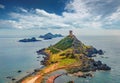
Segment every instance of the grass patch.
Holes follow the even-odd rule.
[[[65,66],[73,64],[77,62],[76,59],[71,59],[67,58],[62,60],[59,62],[60,67],[61,66]]]
[[[74,39],[68,36],[66,37],[60,41],[56,44],[53,46],[61,50],[66,50],[66,49],[71,47]]]
[[[49,49],[52,54],[56,54],[56,53],[60,52],[60,51],[52,47],[50,47],[49,46],[48,51]]]

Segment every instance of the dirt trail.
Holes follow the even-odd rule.
[[[57,69],[58,68],[58,64],[56,64],[58,63],[54,64],[44,69],[44,72],[39,73],[34,76],[31,78],[28,77],[28,80],[27,78],[21,82],[24,83],[40,83],[42,81],[42,77],[46,74],[51,72]]]
[[[56,64],[53,64],[48,67],[44,68],[42,72],[41,71],[36,74],[36,75],[29,77],[28,77],[20,83],[41,83],[43,79],[44,76],[56,70],[63,69],[71,67],[77,67],[78,65],[71,66],[73,65],[69,66],[61,66],[60,68],[58,63],[54,63]],[[54,83],[54,80],[61,75],[56,75],[51,77],[47,80],[47,83]]]

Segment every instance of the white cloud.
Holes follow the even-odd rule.
[[[82,0],[76,0],[72,1],[68,4],[66,5],[65,10],[69,11],[71,12],[63,12],[64,19],[68,19],[64,21],[67,21],[65,22],[70,24],[74,26],[72,27],[81,28],[90,28],[88,27],[95,28],[102,28],[102,22],[100,21],[101,17],[101,15],[95,15],[91,13],[92,9],[93,8],[90,8],[85,4],[91,1],[88,0],[84,1]]]
[[[6,7],[4,5],[0,4],[0,9],[4,9]]]
[[[54,29],[61,29],[59,28],[65,29],[63,28],[70,29],[79,29],[84,30],[88,32],[91,31],[91,32],[95,32],[96,30],[100,31],[99,30],[103,29],[104,25],[109,24],[113,24],[112,21],[113,20],[115,20],[120,17],[120,9],[116,10],[117,11],[111,14],[111,15],[106,18],[103,18],[102,15],[96,15],[92,13],[94,12],[93,10],[94,8],[89,7],[85,4],[90,2],[89,0],[74,0],[67,4],[65,8],[66,11],[63,12],[61,16],[58,15],[54,13],[49,13],[44,10],[40,9],[33,9],[29,10],[22,8],[17,8],[22,12],[13,12],[9,14],[12,20],[0,20],[0,25],[1,27],[10,28],[28,29],[33,28],[47,29],[49,28]],[[96,0],[91,0],[91,2],[92,2]],[[101,0],[97,0],[95,1],[100,1]]]
[[[74,1],[67,4],[65,8],[66,11],[67,9],[67,12],[64,12],[63,11],[62,16],[57,15],[53,13],[49,13],[44,10],[40,9],[34,9],[34,10],[32,9],[33,12],[30,12],[30,11],[23,8],[19,8],[19,10],[22,10],[20,11],[25,13],[15,13],[17,12],[10,13],[10,17],[16,19],[13,21],[17,22],[11,27],[20,28],[28,28],[26,29],[31,28],[74,28],[72,27],[77,28],[100,28],[102,25],[101,21],[100,23],[99,21],[101,17],[102,16],[95,16],[90,13],[90,8],[89,8],[84,4],[87,3],[82,0],[74,0]],[[68,12],[69,11],[75,11],[73,12]]]
[[[95,27],[101,27],[96,23],[99,23],[99,20],[97,20],[101,17],[96,16],[92,16],[92,15],[89,11],[89,10],[83,2],[82,0],[74,0],[74,1],[67,4],[67,6],[64,8],[67,10],[71,10],[71,6],[73,11],[74,10],[76,12],[63,12],[62,16],[57,15],[53,13],[49,13],[44,10],[40,9],[32,9],[32,13],[31,10],[27,10],[23,8],[18,8],[21,12],[22,13],[13,12],[9,14],[12,19],[15,19],[10,21],[13,21],[16,23],[11,23],[12,24],[10,27],[17,28],[29,29],[30,28],[73,28],[71,27],[78,28],[86,28],[90,27],[91,24],[93,26],[90,28]],[[10,20],[5,20],[9,22],[7,23],[10,23],[9,21]],[[68,4],[69,5],[71,5],[69,8]]]
[[[116,28],[114,29],[120,29],[119,25],[120,27],[120,5],[116,10],[116,11],[112,13],[108,16],[105,18],[104,19],[104,25],[106,28],[112,29]],[[107,26],[108,27],[106,27],[106,26]]]
[[[72,3],[72,1],[66,5],[65,10],[72,11],[76,12],[72,14],[74,15],[72,16],[75,16],[79,18],[82,18],[90,16],[90,11],[88,10],[91,10],[87,7],[86,6],[83,0],[74,0]],[[65,14],[67,17],[69,13],[66,14],[64,11],[63,16]],[[71,14],[71,13],[70,12],[70,14]]]
[[[115,11],[117,12],[112,13],[110,17],[109,15],[109,18],[111,21],[116,20],[120,20],[120,7],[117,7],[119,8]]]
[[[23,8],[19,8],[20,11],[27,13],[28,11],[28,10]]]
[[[63,21],[63,17],[61,16],[59,16],[55,14],[51,13],[47,13],[46,11],[38,9],[36,9],[35,8],[34,13],[27,12],[21,13],[17,13],[13,12],[9,14],[11,18],[16,19],[14,20],[18,20],[14,22],[17,22],[11,27],[18,28],[24,28],[22,29],[26,28],[24,29],[35,28],[58,28],[65,27],[69,27],[69,25],[64,23]]]
[[[0,28],[10,28],[8,27],[15,28],[15,27],[20,28],[18,27],[17,26],[18,23],[15,21],[9,20],[0,20]]]

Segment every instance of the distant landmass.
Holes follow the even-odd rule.
[[[27,38],[19,40],[19,42],[35,42],[40,41],[42,40],[38,40],[34,37],[30,38],[26,39]]]
[[[59,37],[64,37],[60,34],[56,34],[48,33],[44,35],[40,35],[39,38],[42,38],[46,40]]]

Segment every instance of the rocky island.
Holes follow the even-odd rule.
[[[20,41],[18,42],[35,42],[40,41],[42,40],[38,40],[34,37],[31,38],[25,39],[18,40]]]
[[[56,70],[65,69],[69,75],[70,74],[71,74],[75,76],[87,78],[85,77],[89,76],[93,76],[90,72],[90,71],[103,70],[111,70],[111,68],[105,64],[100,61],[96,61],[91,57],[95,54],[103,54],[103,52],[102,50],[98,50],[92,46],[88,46],[84,44],[79,40],[77,39],[75,35],[73,35],[72,31],[70,31],[68,36],[67,36],[54,45],[50,46],[47,48],[42,49],[36,52],[39,54],[46,55],[43,58],[45,59],[40,63],[45,66],[42,70],[38,71],[34,76],[31,76],[22,80],[22,83],[54,83],[54,80],[58,77],[62,75],[57,75],[49,77],[46,82],[44,77],[50,73],[56,71]],[[69,83],[73,83],[75,82],[71,82]],[[53,81],[50,81],[51,80]]]
[[[56,34],[48,33],[44,35],[40,35],[39,38],[44,38],[42,39],[46,40],[59,37],[64,37],[60,34]]]

